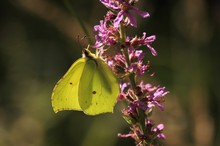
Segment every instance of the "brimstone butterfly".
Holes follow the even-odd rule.
[[[96,56],[96,55],[91,53],[88,49],[86,49],[82,58],[79,59],[75,62],[73,64],[62,78],[59,80],[54,88],[52,95],[52,106],[55,113],[64,110],[75,110],[82,111],[88,115],[95,115],[103,113],[112,112],[118,96],[120,91],[119,90],[119,84],[114,74],[108,65],[101,58]]]

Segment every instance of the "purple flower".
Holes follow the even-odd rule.
[[[170,92],[166,91],[165,92],[165,87],[161,87],[163,88],[159,88],[153,93],[146,97],[151,101],[149,102],[151,102],[156,105],[162,110],[164,110],[164,107],[161,103],[165,102],[164,101],[163,97]]]
[[[119,2],[118,0],[101,0],[99,1],[107,7],[107,8],[112,9],[120,9]]]
[[[143,95],[145,95],[145,97],[143,97],[143,99],[146,103],[147,102],[148,107],[154,107],[155,105],[159,107],[162,110],[164,110],[164,106],[161,104],[164,102],[164,98],[163,97],[170,92],[166,91],[165,92],[165,87],[160,88],[155,86],[153,86],[150,84],[144,84],[142,81],[139,85],[139,86],[141,89]]]
[[[157,133],[157,138],[162,139],[166,139],[165,135],[162,133],[163,129],[164,129],[164,125],[162,124],[160,124],[156,126],[157,127],[152,130],[156,133]]]
[[[151,44],[156,38],[156,36],[154,35],[147,37],[146,38],[146,33],[143,33],[142,40],[143,40],[143,44],[147,46],[150,50],[152,54],[152,55],[157,56],[157,52],[156,51],[151,45]]]
[[[101,20],[100,23],[100,25],[95,25],[94,27],[94,31],[98,32],[97,33],[96,37],[95,35],[96,42],[94,46],[92,47],[97,48],[103,48],[105,46],[115,45],[118,41],[117,39],[119,38],[119,34],[118,29],[111,26],[112,25],[107,25],[107,22],[103,20]]]
[[[135,107],[138,107],[144,111],[145,111],[150,108],[149,107],[146,103],[145,103],[141,101],[138,100],[133,103],[137,106]]]
[[[105,17],[105,21],[108,22],[106,21],[110,21],[114,19],[115,19],[116,15],[111,11],[108,11]]]
[[[120,100],[124,100],[128,94],[126,91],[126,88],[128,88],[129,83],[124,83],[120,84],[120,86],[121,92],[118,99]]]
[[[127,65],[125,57],[123,54],[117,54],[113,57],[109,57],[106,59],[107,63],[112,69],[118,77],[123,77],[126,73],[126,67]]]
[[[140,87],[142,92],[146,91],[149,92],[155,91],[157,88],[158,87],[153,86],[150,84],[149,83],[145,84],[144,83],[143,81],[139,83],[141,84],[137,85]]]
[[[123,76],[127,74],[133,73],[139,75],[141,75],[145,73],[149,68],[150,67],[149,62],[146,64],[144,64],[143,59],[145,54],[144,54],[142,50],[137,50],[130,48],[128,52],[129,54],[130,65],[128,65],[126,61],[125,56],[124,54],[117,54],[113,57],[108,57],[107,60],[108,65],[112,68],[115,73],[120,76]]]
[[[137,86],[137,90],[135,93],[133,90],[129,89],[130,87],[128,83],[124,83],[120,85],[121,89],[121,93],[119,97],[120,97],[121,100],[124,99],[130,102],[128,106],[124,111],[124,113],[131,115],[131,114],[135,115],[137,114],[137,110],[138,108],[144,111],[144,112],[148,110],[148,109],[152,109],[150,111],[156,106],[157,106],[162,110],[164,110],[164,106],[162,104],[164,101],[164,96],[170,92],[166,91],[165,92],[165,87],[160,88],[155,86],[153,86],[150,84],[145,84],[142,82]]]
[[[144,54],[142,50],[135,50],[132,48],[130,48],[129,51],[129,58],[131,62],[131,65],[126,68],[127,72],[134,73],[140,75],[144,74],[147,69],[148,69],[148,65],[143,64],[143,62]]]
[[[158,135],[157,133],[157,138],[162,139],[166,139],[166,137],[163,133],[159,133]]]
[[[157,106],[162,110],[164,110],[164,106],[162,104],[164,101],[163,96],[164,96],[169,92],[164,90],[166,89],[163,87],[164,88],[155,87],[149,84],[145,84],[145,86],[142,81],[139,86],[141,91],[141,95],[138,91],[136,95],[132,90],[129,89],[126,93],[124,90],[125,88],[125,84],[122,84],[121,87],[123,87],[123,92],[122,90],[121,97],[122,95],[123,99],[126,99],[131,102],[130,103],[128,106],[128,107],[125,112],[129,114],[137,114],[137,108],[141,109],[144,111],[154,108],[156,106]],[[126,88],[128,87],[126,84]]]
[[[131,114],[137,114],[137,105],[133,102],[131,102],[128,107],[127,110],[128,113]]]
[[[156,125],[158,126],[152,130],[156,132],[157,131],[162,131],[164,129],[164,125],[162,124],[158,124],[160,125]]]
[[[144,45],[148,47],[150,50],[152,54],[152,55],[157,56],[157,53],[156,50],[150,45],[155,41],[156,37],[155,35],[154,35],[147,37],[145,32],[144,32],[142,37],[140,38],[139,38],[136,36],[132,38],[128,37],[127,37],[126,41],[128,45],[129,43],[130,47],[131,48],[132,48]]]
[[[137,23],[134,14],[137,14],[143,17],[144,18],[146,18],[150,16],[148,12],[142,11],[138,9],[139,8],[133,6],[135,2],[136,1],[128,0],[100,0],[106,7],[115,10],[119,10],[117,16],[114,21],[114,27],[118,28],[120,24],[120,23],[123,19],[124,15],[125,16],[129,19],[131,26],[136,27],[137,27]]]
[[[141,75],[145,73],[145,72],[148,68],[148,66],[147,65],[143,65],[142,62],[135,62],[137,63],[132,63],[131,66],[130,65],[127,69],[127,72],[133,73],[132,72],[138,75]]]
[[[132,126],[130,129],[131,131],[127,134],[123,134],[119,133],[118,136],[118,137],[125,138],[131,137],[132,138],[136,141],[136,146],[154,145],[161,145],[159,141],[159,139],[165,139],[165,135],[161,132],[163,132],[164,125],[162,124],[160,124],[155,127],[153,122],[151,121],[153,120],[147,120],[145,121],[146,125],[146,131],[144,134],[142,131],[140,128],[140,127],[133,125]]]

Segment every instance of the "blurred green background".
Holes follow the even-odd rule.
[[[86,42],[79,43],[77,38],[85,35],[75,16],[68,10],[67,6],[63,0],[1,0],[0,3],[0,146],[126,146],[134,146],[133,140],[129,139],[121,139],[117,138],[117,133],[126,133],[129,131],[128,126],[121,116],[120,112],[121,108],[120,104],[117,105],[114,114],[107,114],[94,117],[84,115],[83,112],[67,111],[56,114],[53,113],[50,100],[51,93],[54,86],[59,79],[67,70],[74,61],[81,56],[81,45],[86,46]],[[220,145],[220,76],[219,46],[220,40],[220,0],[140,0],[139,5],[140,9],[148,11],[152,16],[148,19],[142,19],[138,16],[138,29],[131,31],[131,34],[136,34],[141,35],[144,30],[149,35],[156,34],[157,40],[152,44],[157,50],[159,54],[157,57],[152,57],[147,49],[148,57],[156,74],[154,77],[147,77],[146,82],[150,82],[156,85],[166,86],[171,93],[166,96],[165,111],[161,112],[155,111],[154,116],[156,123],[165,123],[165,128],[164,132],[167,138],[164,145],[171,146],[215,146]],[[79,17],[85,24],[93,40],[93,26],[99,23],[107,9],[96,0],[70,0],[70,5]]]

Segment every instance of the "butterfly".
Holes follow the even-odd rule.
[[[113,112],[114,107],[117,101],[117,98],[120,92],[118,80],[108,65],[104,61],[103,59],[92,53],[86,48],[84,51],[83,57],[75,61],[69,69],[62,78],[58,81],[53,90],[51,100],[53,109],[55,113],[65,110],[73,110],[82,111],[88,115],[96,115],[109,112]]]

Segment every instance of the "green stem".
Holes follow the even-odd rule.
[[[125,49],[124,47],[123,52],[125,56],[127,64],[128,67],[129,65],[130,67],[131,63],[129,58],[128,49],[124,44],[125,44],[126,37],[126,34],[124,26],[121,24],[120,25],[120,36],[121,44],[123,44],[124,45]],[[132,73],[129,74],[130,85],[131,83],[131,88],[134,90],[136,86],[135,75]]]
[[[120,24],[120,33],[119,31],[120,35],[121,43],[124,44],[126,39],[126,34],[125,29],[123,25],[124,24]]]
[[[126,59],[127,65],[128,66],[132,65],[131,64],[129,57],[128,51],[128,47],[125,47],[127,46],[123,44],[125,44],[126,34],[124,26],[121,23],[120,28],[120,36],[121,44],[124,46],[123,51],[124,54]],[[146,116],[143,110],[139,108],[138,109],[138,113],[139,115],[138,120],[139,124],[138,124],[143,133],[146,134],[145,131],[146,127],[145,124],[145,120]],[[135,91],[136,86],[135,75],[134,73],[130,73],[128,77],[131,85],[132,90]]]
[[[80,17],[76,12],[69,2],[69,0],[64,0],[64,2],[66,6],[72,15],[75,16],[81,27],[86,36],[88,36],[87,39],[90,45],[91,43],[92,45],[92,41],[89,33],[85,25]]]

